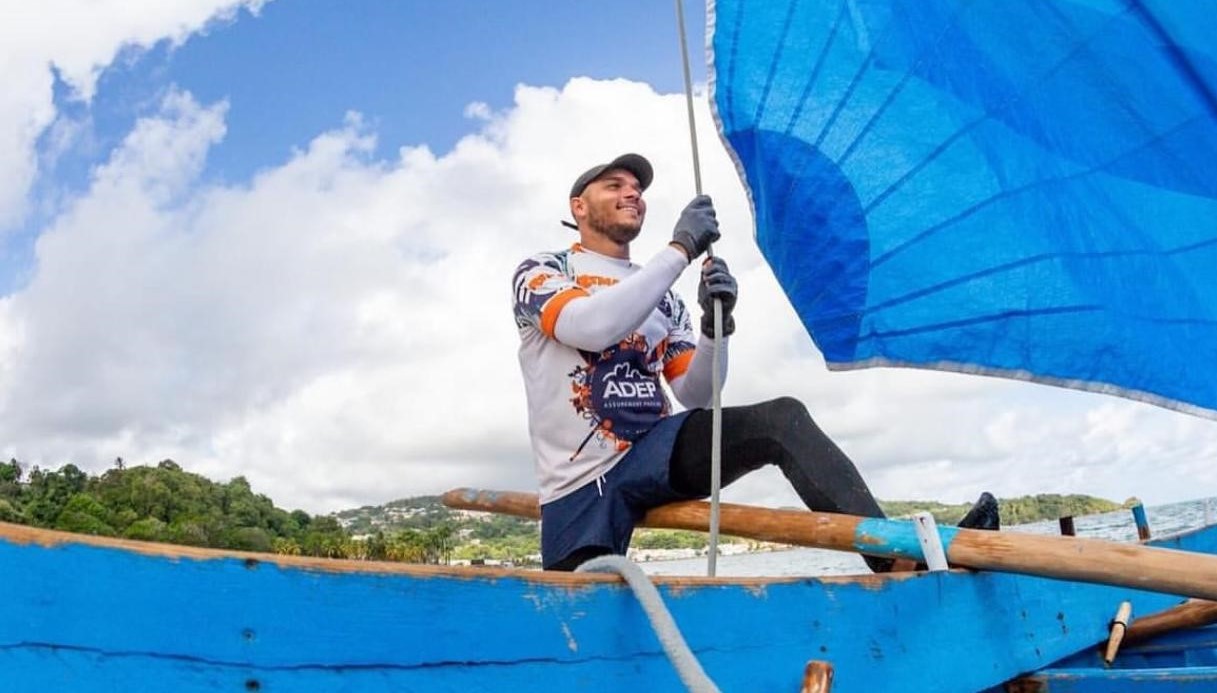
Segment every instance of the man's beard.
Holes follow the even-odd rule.
[[[605,215],[600,214],[595,208],[590,208],[588,222],[590,227],[619,245],[625,245],[636,239],[640,233],[642,222],[641,218],[635,222],[611,222],[605,219]]]

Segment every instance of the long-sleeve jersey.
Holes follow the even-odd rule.
[[[527,396],[530,434],[542,503],[556,500],[606,473],[654,423],[672,411],[660,380],[662,374],[678,401],[688,408],[710,405],[713,341],[702,337],[698,342],[683,301],[670,287],[688,264],[682,252],[668,246],[644,266],[586,250],[577,244],[568,250],[534,255],[519,265],[513,277],[515,317],[521,341],[519,355]]]

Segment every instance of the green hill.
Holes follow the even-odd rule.
[[[57,472],[33,466],[27,473],[16,459],[0,464],[0,520],[81,533],[216,548],[318,555],[338,555],[346,534],[333,517],[314,517],[301,510],[289,511],[276,507],[268,496],[254,493],[244,476],[222,484],[185,471],[170,459],[153,466],[126,467],[120,457],[114,467],[97,476],[88,475],[73,464],[64,464]]]
[[[999,500],[1002,525],[1025,524],[1045,520],[1055,520],[1064,516],[1078,516],[1108,512],[1120,509],[1122,505],[1108,500],[1080,494],[1063,495],[1055,494],[1041,494]],[[970,507],[971,503],[947,504],[935,501],[880,501],[880,506],[889,517],[906,517],[916,512],[929,511],[934,517],[936,522],[943,524],[955,524],[964,516]]]
[[[28,472],[16,459],[0,465],[0,520],[81,533],[217,548],[275,552],[284,554],[433,563],[457,559],[509,561],[518,564],[534,563],[539,552],[539,524],[532,520],[494,514],[448,509],[437,496],[420,496],[318,516],[277,508],[269,497],[254,492],[244,476],[221,484],[188,472],[169,459],[152,466],[127,467],[119,458],[114,467],[95,477],[68,463],[55,472],[34,466]],[[1046,494],[1000,500],[1003,525],[1008,525],[1119,510],[1122,505],[1092,496]],[[642,549],[704,548],[707,536],[700,532],[642,529],[636,532],[631,546]],[[970,505],[923,501],[880,501],[888,516],[899,517],[922,511],[930,511],[939,523],[954,524],[964,515]],[[722,542],[742,541],[723,536]]]

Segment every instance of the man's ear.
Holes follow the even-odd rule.
[[[580,197],[571,198],[570,203],[570,209],[572,217],[579,222],[586,213],[587,206],[585,201]]]

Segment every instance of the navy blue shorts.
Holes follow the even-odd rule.
[[[669,481],[669,463],[676,438],[689,412],[682,412],[662,419],[634,444],[622,459],[600,480],[594,480],[570,494],[541,506],[541,543],[543,567],[549,568],[579,549],[587,547],[601,547],[614,554],[625,555],[635,524],[643,518],[648,510],[663,504],[700,497],[681,494],[671,488]]]

